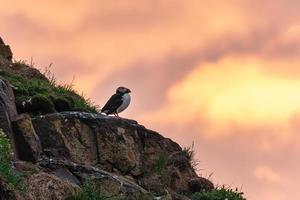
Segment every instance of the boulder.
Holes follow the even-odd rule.
[[[17,113],[15,104],[15,100],[13,91],[9,82],[4,79],[0,76],[0,128],[1,128],[7,133],[10,135],[12,134],[11,124],[11,120],[12,120],[17,117]]]
[[[28,187],[27,190],[28,199],[33,200],[47,200],[51,199],[56,200],[63,200],[72,194],[78,192],[79,190],[79,186],[72,183],[68,181],[61,179],[54,175],[49,174],[44,172],[39,172],[28,177],[27,182]]]
[[[135,121],[96,114],[77,112],[63,112],[44,115],[37,117],[32,120],[35,130],[41,142],[43,155],[52,159],[66,160],[71,162],[93,166],[111,173],[129,177],[137,182],[141,186],[158,195],[166,195],[166,189],[183,193],[191,193],[188,183],[191,178],[198,177],[188,160],[182,153],[182,149],[178,144],[163,136],[140,125]]]
[[[38,159],[41,152],[41,146],[40,141],[33,127],[30,116],[26,114],[22,114],[17,117],[12,123],[13,130],[14,132],[14,136],[17,143],[16,147],[18,154],[20,160],[27,161],[36,162]]]
[[[94,185],[98,192],[107,197],[121,197],[119,198],[130,196],[137,200],[142,196],[144,197],[149,195],[147,191],[132,181],[125,177],[120,175],[113,174],[108,172],[89,165],[79,164],[69,161],[63,160],[42,158],[39,162],[39,165],[44,169],[46,169],[48,173],[52,173],[61,178],[67,181],[72,182],[76,179],[77,183],[81,182],[81,184],[87,183]],[[57,171],[61,171],[59,176],[57,175]]]
[[[11,121],[15,119],[17,115],[17,113],[15,103],[15,99],[13,91],[9,82],[4,79],[0,76],[0,128],[7,134],[11,141],[12,147],[16,153],[12,128],[11,123]],[[18,154],[15,153],[16,158]]]
[[[0,56],[10,61],[12,60],[13,55],[11,50],[10,47],[3,42],[2,38],[0,38]]]

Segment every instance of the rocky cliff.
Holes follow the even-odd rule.
[[[195,192],[212,190],[214,186],[210,181],[197,175],[191,164],[191,159],[185,151],[176,143],[170,139],[164,137],[158,133],[148,129],[133,120],[118,118],[99,114],[85,105],[78,104],[76,100],[82,101],[77,94],[57,88],[40,72],[24,63],[12,62],[12,53],[9,47],[0,38],[0,127],[10,140],[14,154],[12,169],[14,174],[22,174],[20,181],[23,185],[22,189],[16,189],[4,178],[0,178],[0,199],[37,200],[49,199],[53,200],[68,199],[84,199],[80,194],[88,188],[88,194],[97,193],[103,198],[90,198],[95,199],[174,199],[182,200],[187,199]]]

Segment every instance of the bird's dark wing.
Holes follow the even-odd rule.
[[[117,108],[123,103],[122,98],[122,96],[118,94],[114,94],[108,101],[105,105],[101,110],[101,112],[103,112],[107,114],[111,114],[116,112]]]

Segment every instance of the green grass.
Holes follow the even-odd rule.
[[[243,197],[243,193],[238,191],[238,189],[232,190],[234,189],[229,188],[222,186],[224,187],[217,188],[211,191],[194,193],[192,196],[192,200],[226,200],[224,199],[231,200],[247,200]]]
[[[166,185],[170,182],[171,178],[170,174],[167,168],[168,162],[168,156],[164,154],[160,154],[158,158],[153,166],[153,171],[160,176],[160,179],[163,184]]]
[[[194,143],[194,141],[191,146],[187,147],[185,147],[183,148],[181,153],[186,157],[187,157],[188,160],[191,166],[195,171],[199,171],[198,165],[199,167],[199,161],[195,159]]]
[[[97,189],[91,182],[87,181],[82,186],[80,190],[77,194],[73,194],[65,199],[66,200],[153,200],[154,198],[155,197],[151,194],[141,194],[137,197],[136,197],[133,195],[129,195],[126,197],[121,197],[123,198],[117,197],[108,197],[101,194]]]
[[[103,196],[100,192],[99,193],[93,184],[89,182],[85,182],[87,183],[84,183],[79,192],[80,193],[74,194],[66,198],[65,200],[118,200],[117,198],[113,197],[107,197]]]
[[[32,100],[37,104],[33,106],[33,111],[28,113],[35,115],[49,113],[57,111],[82,111],[96,113],[98,112],[98,107],[89,99],[84,97],[84,95],[79,95],[73,88],[73,84],[58,84],[55,79],[54,75],[47,77],[50,80],[46,80],[34,78],[29,80],[25,78],[20,75],[10,72],[6,71],[0,71],[0,75],[7,79],[13,86],[16,99],[16,104],[21,106],[22,102]],[[50,73],[48,70],[46,75]]]
[[[153,168],[155,172],[155,173],[160,174],[166,169],[167,165],[167,163],[168,159],[166,155],[163,154],[159,156],[154,165]]]
[[[11,146],[9,140],[3,131],[0,128],[0,175],[5,181],[12,189],[16,189],[20,191],[23,191],[24,189],[22,182],[22,175],[19,173],[13,171],[12,168],[11,161],[12,157],[12,153]]]

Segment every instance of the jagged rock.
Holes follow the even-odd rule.
[[[15,146],[12,129],[11,122],[13,120],[16,118],[17,114],[15,103],[15,99],[13,91],[8,81],[7,81],[0,76],[0,127],[8,136],[12,142],[12,147],[15,151]]]
[[[28,187],[27,189],[28,199],[33,200],[63,200],[69,196],[70,195],[79,191],[79,186],[72,183],[68,181],[61,179],[54,175],[49,174],[44,172],[40,172],[32,175],[27,179],[27,183]]]
[[[30,161],[34,162],[38,159],[42,149],[41,150],[41,145],[38,137],[33,127],[30,116],[26,114],[22,114],[17,117],[12,123],[14,134],[15,139],[17,142],[16,148],[18,153],[19,159],[25,161]]]
[[[138,197],[147,195],[148,193],[147,191],[132,181],[122,176],[116,175],[97,168],[89,165],[83,165],[64,160],[50,159],[45,158],[41,160],[40,159],[39,164],[42,168],[47,169],[48,173],[54,173],[58,171],[58,170],[62,170],[69,175],[68,181],[73,182],[70,179],[70,175],[79,179],[83,183],[87,181],[95,185],[98,191],[102,194],[107,197],[116,196],[121,197],[125,197],[129,195],[132,197],[135,196],[137,200],[139,199]]]
[[[13,162],[13,165],[16,171],[20,171],[28,173],[32,173],[31,174],[36,172],[39,171],[38,166],[31,162],[26,161],[22,161],[18,160]]]
[[[1,128],[7,133],[12,133],[11,126],[11,120],[13,120],[17,115],[16,107],[15,104],[15,100],[14,96],[13,91],[8,81],[7,81],[0,76],[0,128]]]
[[[175,166],[181,171],[183,171],[188,168],[191,168],[191,166],[189,162],[189,159],[181,152],[177,152],[173,154],[172,154],[168,160],[169,162],[169,164],[173,164]]]
[[[75,176],[67,169],[64,167],[65,168],[60,167],[54,170],[52,170],[56,167],[52,167],[51,173],[62,179],[66,180],[74,184],[79,185],[81,184],[80,180]]]
[[[157,194],[164,195],[167,188],[178,192],[183,192],[187,193],[191,192],[188,183],[192,178],[197,177],[197,175],[190,165],[188,159],[181,154],[182,150],[178,144],[169,139],[138,124],[135,121],[87,113],[77,112],[64,112],[44,115],[33,119],[33,124],[41,142],[44,154],[52,158],[69,160],[76,163],[85,163],[113,173],[130,176],[135,180],[143,187]],[[166,160],[164,165],[159,173],[155,170],[157,163],[162,155],[166,155]]]
[[[2,56],[4,58],[9,60],[10,62],[12,59],[13,55],[11,50],[10,47],[3,42],[2,38],[0,38],[0,56]]]

